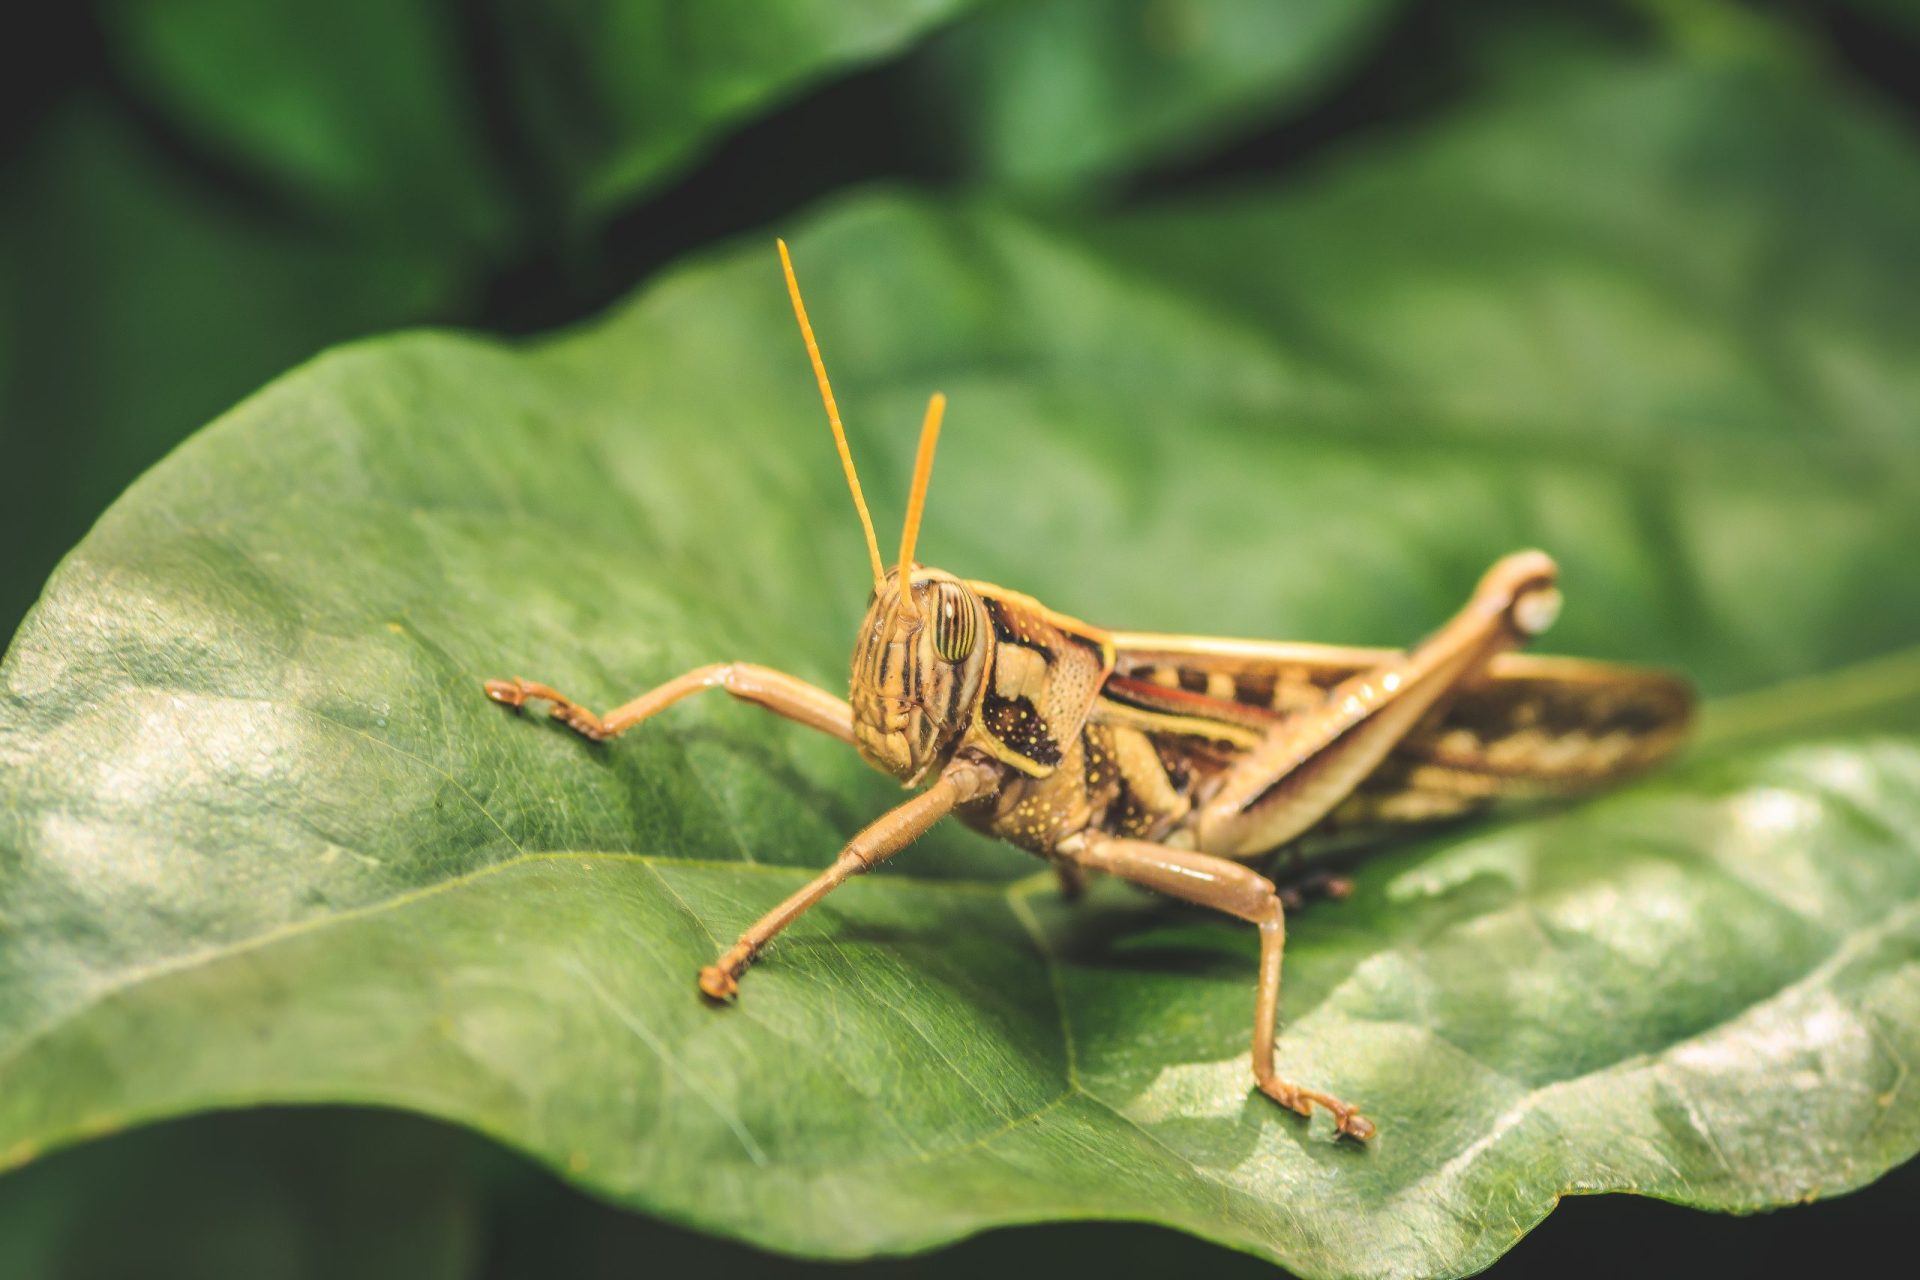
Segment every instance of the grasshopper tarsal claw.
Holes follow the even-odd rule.
[[[483,686],[488,698],[516,709],[522,708],[528,694],[525,681],[517,677],[511,680],[489,679],[484,682]]]
[[[698,976],[698,985],[702,993],[710,999],[719,1002],[724,1002],[737,995],[739,987],[735,976],[719,965],[711,965],[702,969]]]

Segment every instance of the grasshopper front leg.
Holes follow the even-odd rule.
[[[1274,1061],[1285,935],[1285,909],[1274,883],[1246,866],[1221,857],[1090,832],[1056,848],[1079,866],[1108,873],[1136,885],[1229,914],[1257,925],[1261,939],[1260,968],[1251,1050],[1253,1075],[1262,1093],[1304,1116],[1317,1104],[1333,1115],[1338,1132],[1362,1141],[1373,1136],[1376,1127],[1351,1105],[1330,1094],[1291,1082],[1279,1074]]]
[[[551,704],[550,716],[594,741],[607,741],[690,695],[716,688],[848,743],[853,743],[852,712],[848,702],[788,674],[770,668],[744,663],[726,663],[699,667],[646,692],[602,717],[548,686],[519,678],[485,681],[485,692],[495,701],[517,709],[534,700]]]

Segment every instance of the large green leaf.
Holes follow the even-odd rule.
[[[1914,425],[1920,171],[1870,119],[1759,84],[1655,70],[1569,84],[1350,161],[1291,191],[1084,227],[872,198],[844,205],[794,238],[872,493],[896,515],[922,396],[939,385],[954,401],[925,553],[1115,624],[1387,643],[1430,628],[1497,552],[1532,542],[1561,554],[1570,601],[1556,648],[1681,664],[1717,696],[1713,744],[1688,766],[1607,799],[1451,833],[1370,861],[1351,901],[1306,912],[1293,927],[1283,1053],[1292,1071],[1365,1102],[1383,1134],[1361,1150],[1247,1095],[1251,931],[1109,889],[1067,910],[1020,856],[951,831],[832,898],[750,974],[738,1008],[704,1007],[691,972],[898,793],[831,742],[714,699],[602,749],[484,702],[478,680],[519,670],[604,704],[702,660],[747,657],[835,685],[865,592],[863,557],[765,244],[678,270],[604,323],[528,350],[435,334],[370,342],[321,359],[216,423],[140,482],[66,562],[0,671],[0,1150],[7,1161],[152,1116],[263,1100],[387,1102],[472,1124],[617,1201],[774,1247],[839,1256],[920,1247],[995,1223],[1073,1216],[1152,1218],[1269,1255],[1308,1275],[1467,1271],[1491,1260],[1570,1191],[1628,1189],[1717,1208],[1755,1208],[1856,1186],[1920,1147],[1920,1111],[1903,1065],[1920,1050],[1920,600],[1909,590],[1920,460]]]

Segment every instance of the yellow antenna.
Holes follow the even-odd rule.
[[[786,243],[781,238],[777,243],[791,302],[798,321],[830,424],[843,468],[864,532],[876,589],[884,583],[884,568],[870,514],[866,504],[830,384],[803,302]]]
[[[944,395],[936,392],[930,399],[920,434],[905,524],[903,528],[899,562],[901,616],[909,620],[917,617],[918,613],[910,587],[910,573],[913,555],[922,518],[934,455],[946,403]]]

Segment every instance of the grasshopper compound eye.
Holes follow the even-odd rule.
[[[936,653],[943,659],[952,663],[962,662],[972,654],[977,638],[976,608],[966,589],[957,583],[941,582],[936,585],[932,594],[933,640]]]

